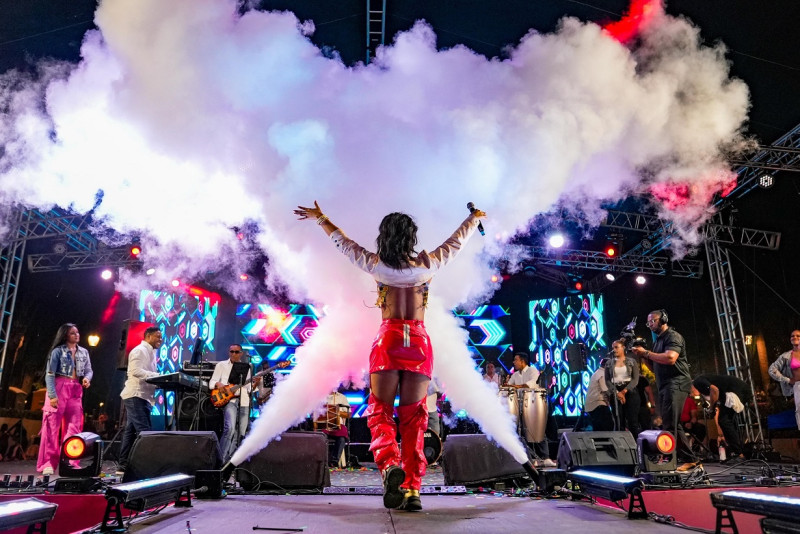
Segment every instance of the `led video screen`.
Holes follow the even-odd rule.
[[[590,378],[607,352],[608,344],[604,328],[604,311],[602,295],[587,294],[529,301],[529,316],[531,323],[531,342],[529,349],[533,365],[541,372],[547,372],[550,410],[554,415],[579,416],[581,412]],[[579,347],[579,343],[584,347],[585,365],[580,361],[580,372],[571,373],[567,353]]]
[[[271,367],[286,360],[291,364],[274,372],[287,375],[294,367],[294,357],[296,349],[312,336],[318,324],[320,313],[313,305],[290,304],[286,307],[279,307],[268,304],[240,304],[237,308],[237,324],[241,337],[241,344],[250,354],[252,364],[258,367],[263,361],[267,361]]]
[[[512,365],[513,355],[513,350],[510,333],[510,312],[501,305],[484,305],[468,311],[455,309],[454,313],[464,321],[464,325],[469,334],[468,346],[477,367],[484,368],[486,362],[498,363],[507,369]]]
[[[200,336],[204,341],[204,351],[215,351],[215,331],[220,298],[218,294],[190,286],[184,291],[160,291],[142,290],[139,297],[139,320],[155,324],[162,332],[163,343],[157,353],[157,368],[159,373],[164,374],[176,372],[182,368],[182,362],[191,358],[195,342]],[[165,398],[163,389],[156,390],[155,404],[152,410],[153,415],[172,415],[175,399],[174,392],[168,391]]]

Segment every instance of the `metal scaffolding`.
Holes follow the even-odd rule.
[[[386,13],[386,0],[366,0],[366,63],[369,64],[375,56],[378,47],[384,45],[385,41]]]
[[[743,327],[730,261],[729,251],[716,241],[708,240],[705,245],[709,266],[709,271],[720,333],[726,372],[742,380],[750,386],[753,401],[751,410],[744,410],[744,428],[747,439],[752,442],[763,441],[760,415],[756,399]]]
[[[26,247],[29,241],[50,238],[59,238],[53,247],[57,252],[42,254],[28,254],[27,259],[31,272],[61,271],[94,268],[99,266],[118,267],[134,264],[137,260],[131,257],[128,248],[108,248],[89,231],[109,231],[96,224],[90,214],[77,215],[57,208],[48,210],[30,209],[17,211],[10,223],[15,230],[0,251],[0,309],[2,313],[0,320],[0,385],[2,382],[17,294]]]

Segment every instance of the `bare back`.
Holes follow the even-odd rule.
[[[391,286],[387,286],[387,290],[385,302],[382,308],[382,319],[424,320],[424,298],[425,286],[410,287],[404,288]]]

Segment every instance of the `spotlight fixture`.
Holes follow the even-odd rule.
[[[583,289],[583,285],[581,281],[576,281],[574,284],[574,286],[575,290],[580,291]]]
[[[100,277],[104,280],[110,280],[113,276],[113,272],[109,269],[105,269],[101,272]]]
[[[492,283],[498,283],[500,280],[501,279],[499,275],[495,274],[493,274],[490,279]]]
[[[240,273],[239,279],[242,281],[246,281],[250,278],[249,277],[246,273],[242,273],[241,275]]]
[[[772,187],[774,184],[774,179],[773,175],[764,173],[760,176],[758,184],[762,188],[766,189]]]
[[[637,438],[637,446],[638,460],[640,471],[647,472],[674,471],[677,465],[676,456],[676,438],[670,433],[665,431],[655,430],[648,430],[640,433]]]
[[[133,245],[132,247],[131,245],[130,252],[131,256],[136,257],[140,256],[139,255],[142,251],[141,247],[137,245]]]
[[[611,258],[615,258],[618,254],[618,250],[616,246],[614,245],[607,245],[604,251],[607,257]]]
[[[87,338],[87,342],[90,347],[96,347],[99,343],[100,339],[99,335],[95,334],[90,334]]]
[[[644,285],[646,282],[646,278],[644,275],[638,274],[635,279],[636,283],[640,285]]]
[[[154,268],[150,268],[146,270],[146,275],[150,276],[154,274],[156,271],[156,269]]]
[[[174,279],[171,281],[171,285],[176,288],[180,286],[180,280],[178,279]]]
[[[565,239],[563,235],[559,233],[557,233],[550,236],[548,240],[549,246],[553,248],[559,248],[563,247],[565,243]]]
[[[610,272],[605,274],[605,278],[609,281],[612,282],[616,280],[616,278],[614,274]]]
[[[28,527],[27,532],[46,532],[46,523],[54,518],[58,505],[53,503],[46,502],[35,498],[27,498],[25,499],[7,501],[0,504],[0,530],[4,531],[21,527]]]
[[[640,243],[642,249],[646,251],[651,249],[653,245],[651,241],[647,238],[644,238]]]
[[[640,479],[580,469],[567,473],[567,478],[580,487],[580,491],[592,496],[604,498],[616,502],[629,497],[628,519],[648,518],[648,516],[641,493],[645,483]]]
[[[99,476],[102,466],[103,442],[99,435],[89,432],[83,432],[68,437],[62,444],[59,466],[59,476],[64,477],[94,477]]]

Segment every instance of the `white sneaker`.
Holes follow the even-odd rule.
[[[546,467],[557,467],[557,463],[553,460],[549,458],[545,458],[543,461],[543,466]]]
[[[48,466],[45,466],[42,471],[42,475],[52,475],[54,474],[54,470],[52,467]]]

